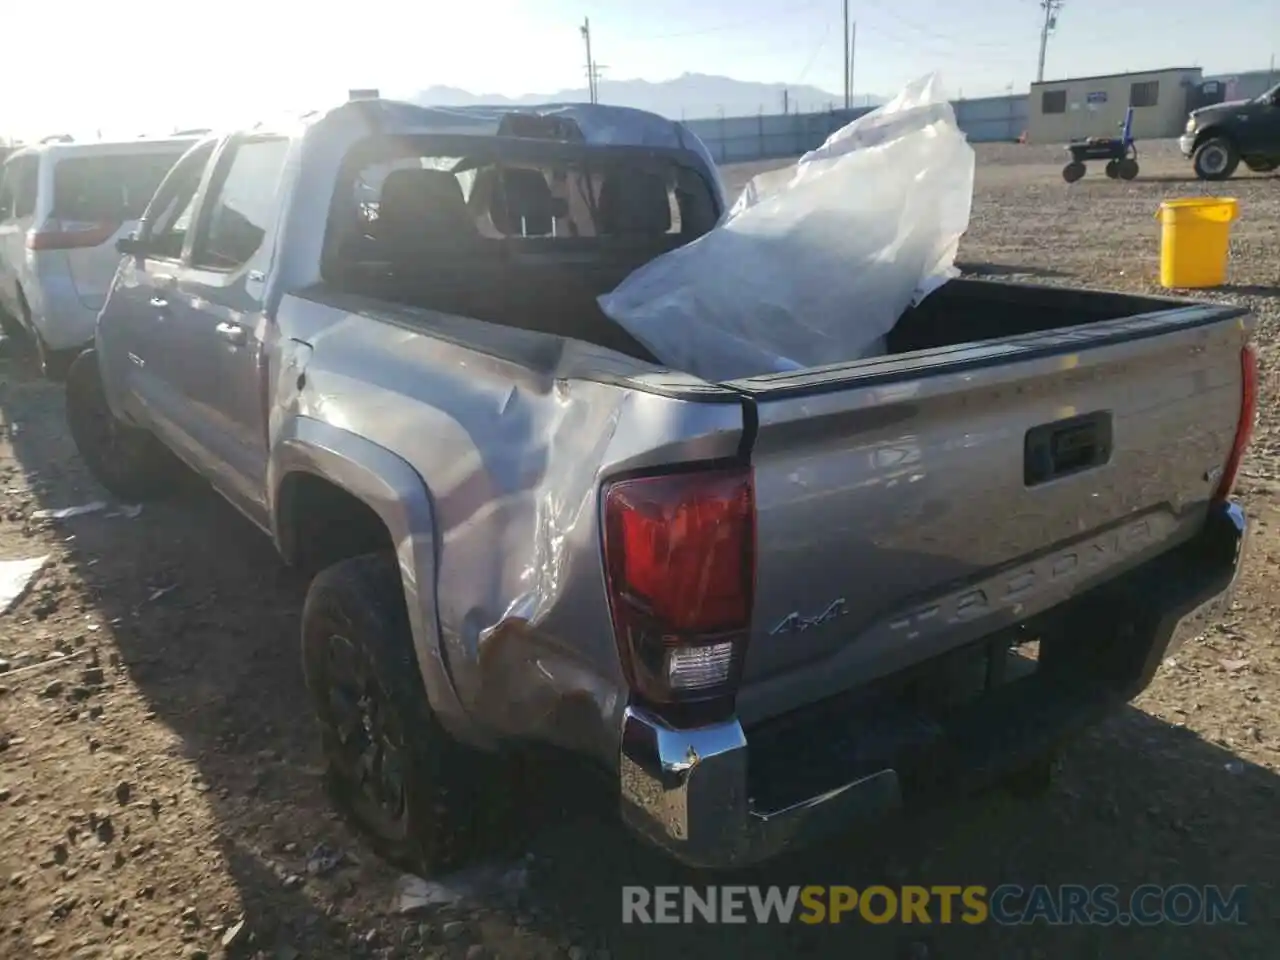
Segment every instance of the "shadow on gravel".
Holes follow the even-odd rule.
[[[864,841],[848,838],[743,871],[715,874],[685,869],[651,850],[626,840],[608,818],[586,814],[545,832],[536,848],[542,866],[533,883],[540,897],[558,905],[559,927],[592,931],[616,960],[646,960],[650,957],[738,957],[765,960],[788,956],[978,958],[1232,958],[1280,956],[1275,863],[1280,854],[1280,837],[1272,827],[1280,780],[1264,768],[1242,764],[1233,754],[1129,707],[1069,749],[1047,798],[1024,801],[993,793],[906,817]],[[1125,897],[1136,886],[1143,884],[1248,885],[1246,926],[1071,927],[941,924],[935,911],[932,925],[874,925],[853,917],[838,925],[623,925],[622,886],[737,884],[781,885],[846,884],[860,889],[882,885],[1115,884]]]
[[[528,894],[538,910],[522,924],[557,941],[607,949],[614,960],[688,957],[769,958],[793,956],[955,958],[1159,957],[1163,960],[1280,956],[1275,893],[1280,834],[1273,825],[1280,800],[1277,778],[1192,735],[1130,708],[1068,750],[1062,773],[1046,800],[1025,803],[998,796],[971,799],[882,829],[869,841],[842,840],[746,871],[722,875],[687,870],[626,836],[612,815],[613,801],[605,785],[564,778],[550,766],[526,800],[528,816],[537,824]],[[349,922],[328,915],[380,867],[369,863],[295,885],[283,876],[305,877],[307,852],[319,840],[352,850],[352,841],[334,821],[320,785],[315,737],[299,666],[297,620],[304,588],[281,567],[269,542],[221,500],[194,484],[167,504],[147,505],[136,519],[92,515],[63,522],[78,576],[91,588],[93,605],[110,626],[122,664],[160,721],[178,733],[205,786],[200,788],[218,822],[218,843],[261,945],[288,942],[306,958],[443,956],[463,960],[458,946],[370,948],[362,940],[382,903],[345,909]],[[856,919],[839,926],[624,926],[621,922],[622,885],[793,884],[1117,884],[1123,891],[1141,883],[1250,885],[1253,908],[1249,926],[1128,928],[871,925]],[[0,411],[20,428],[12,443],[42,507],[63,507],[101,497],[80,465],[63,427],[61,390],[6,373],[0,363]]]
[[[352,934],[344,924],[325,915],[320,896],[340,900],[342,892],[324,880],[303,882],[308,853],[319,840],[341,843],[321,786],[312,720],[300,672],[297,623],[304,588],[289,578],[268,541],[233,509],[193,479],[169,503],[147,504],[135,519],[101,512],[54,523],[59,538],[69,539],[70,563],[92,597],[90,608],[109,627],[85,637],[102,639],[101,654],[109,681],[114,673],[107,656],[118,650],[119,670],[134,681],[156,718],[182,737],[183,755],[197,764],[199,780],[182,800],[208,806],[218,823],[216,845],[242,896],[255,950],[289,944],[307,958],[363,955],[347,946]],[[10,440],[40,507],[59,508],[106,498],[81,465],[65,427],[61,387],[36,380],[25,357],[0,362],[0,412],[19,428]],[[62,606],[41,625],[68,635],[84,629],[64,591]],[[178,876],[193,874],[209,852],[172,850]],[[182,809],[165,809],[156,823],[184,816]],[[133,788],[139,800],[149,800],[145,778]],[[351,870],[336,880],[352,886]],[[112,723],[110,702],[103,722]]]

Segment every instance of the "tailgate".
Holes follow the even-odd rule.
[[[1199,527],[1232,445],[1242,400],[1241,350],[1249,332],[1241,309],[1195,306],[1141,317],[804,373],[778,375],[732,384],[753,399],[759,425],[752,449],[757,505],[757,581],[752,634],[737,705],[744,722],[770,716],[889,673],[1032,615],[1189,537]]]

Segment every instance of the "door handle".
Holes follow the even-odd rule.
[[[1024,482],[1029,487],[1078,472],[1097,467],[1109,462],[1112,451],[1113,433],[1111,411],[1101,411],[1038,426],[1027,432],[1024,443]]]
[[[244,327],[238,324],[226,322],[220,322],[215,329],[219,336],[233,345],[242,345],[247,341],[247,337]]]

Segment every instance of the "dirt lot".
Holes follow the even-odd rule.
[[[40,520],[34,512],[102,498],[79,464],[62,422],[60,390],[32,378],[21,358],[0,365],[0,559],[50,557],[31,591],[0,627],[0,956],[69,958],[266,957],[608,958],[838,956],[982,958],[1280,957],[1280,830],[1280,652],[1275,627],[1280,599],[1280,436],[1274,404],[1280,359],[1280,178],[1243,177],[1222,190],[1241,199],[1229,287],[1209,296],[1248,304],[1258,313],[1265,388],[1260,427],[1242,488],[1257,530],[1238,605],[1228,620],[1184,648],[1139,701],[1068,752],[1051,794],[1040,802],[987,797],[860,841],[853,838],[732,878],[744,883],[1115,883],[1247,884],[1251,897],[1247,927],[1066,928],[1030,927],[625,928],[619,924],[620,885],[717,882],[674,865],[629,840],[588,795],[562,806],[554,791],[530,800],[525,882],[507,891],[492,883],[453,907],[405,915],[390,909],[397,880],[328,812],[298,660],[297,621],[303,586],[280,569],[268,545],[233,511],[199,488],[131,517],[111,509],[67,520]],[[1141,290],[1154,289],[1157,201],[1205,192],[1167,144],[1144,151],[1142,178],[1130,184],[1109,182],[1097,170],[1072,188],[1061,182],[1058,151],[1012,145],[981,147],[977,194],[963,260],[990,275]],[[739,185],[751,168],[728,171]]]

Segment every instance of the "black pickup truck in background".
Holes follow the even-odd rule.
[[[1262,173],[1271,172],[1280,166],[1280,84],[1255,99],[1220,103],[1194,110],[1190,113],[1184,133],[1179,142],[1183,155],[1192,159],[1197,177],[1207,181],[1226,180],[1232,176],[1242,160],[1251,171]]]

